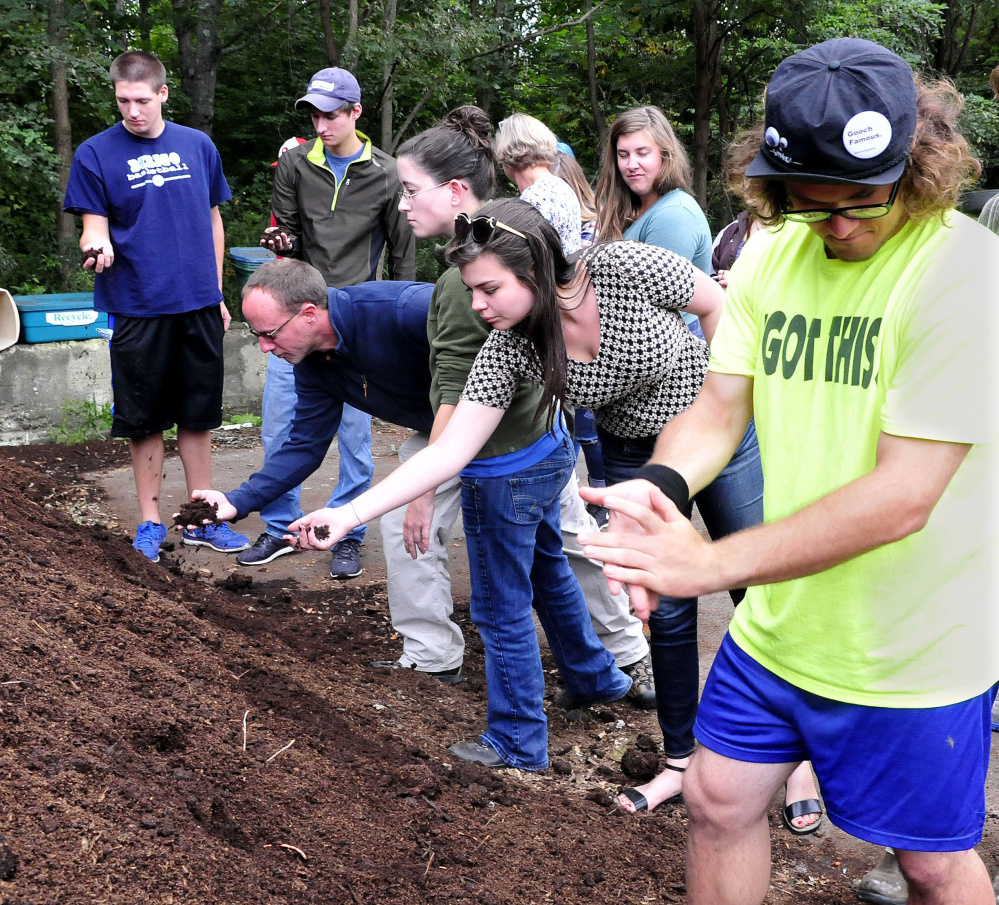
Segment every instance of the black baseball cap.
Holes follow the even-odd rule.
[[[777,68],[767,88],[765,103],[765,132],[760,151],[746,171],[745,176],[819,183],[883,185],[898,181],[905,167],[916,126],[916,92],[914,74],[909,64],[884,47],[863,39],[841,38],[824,42],[787,58]]]

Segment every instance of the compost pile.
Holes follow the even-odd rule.
[[[655,718],[621,703],[590,713],[561,713],[549,702],[553,766],[545,775],[491,770],[453,760],[445,746],[475,736],[484,724],[485,702],[481,643],[467,619],[467,600],[456,605],[468,642],[465,683],[450,687],[409,671],[372,671],[367,663],[396,654],[382,582],[339,584],[319,592],[188,574],[177,551],[165,550],[159,565],[145,559],[117,527],[73,521],[92,489],[81,472],[128,461],[121,445],[96,444],[81,448],[21,448],[0,451],[0,548],[4,652],[0,667],[0,905],[95,903],[325,903],[481,903],[682,902],[685,811],[681,805],[634,818],[615,806],[613,791],[636,781],[621,774],[621,757],[641,732],[652,734]],[[853,892],[828,841],[800,841],[775,832],[774,903],[853,902]]]

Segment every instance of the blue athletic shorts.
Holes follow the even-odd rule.
[[[705,747],[728,758],[751,763],[791,763],[803,760],[812,761],[829,818],[842,830],[872,843],[912,851],[964,851],[981,841],[985,812],[985,788],[991,741],[991,710],[996,694],[996,685],[978,697],[951,706],[917,709],[872,707],[838,702],[799,689],[762,667],[726,635],[708,676],[694,729],[697,740]]]

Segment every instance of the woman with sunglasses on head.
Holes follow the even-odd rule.
[[[710,336],[720,313],[724,291],[683,258],[653,246],[630,242],[593,246],[572,263],[564,257],[558,234],[534,208],[516,199],[489,203],[473,217],[464,212],[455,220],[455,239],[449,247],[448,262],[461,268],[461,277],[471,289],[473,308],[494,328],[478,356],[447,429],[433,445],[355,502],[359,512],[323,509],[306,517],[302,524],[332,524],[334,538],[374,510],[392,506],[461,469],[489,436],[524,378],[544,386],[533,414],[549,429],[557,426],[556,400],[593,408],[603,440],[615,439],[614,453],[625,456],[617,467],[635,470],[647,460],[661,427],[694,400],[707,371],[707,346],[686,328],[678,312],[688,310],[700,315]],[[694,632],[681,640],[686,668],[682,676],[666,677],[676,688],[656,689],[664,733],[677,739],[666,748],[676,780],[693,748],[693,740],[684,748],[696,710],[697,682],[696,600],[685,601],[684,620],[693,614]],[[755,446],[717,480],[745,487],[744,524],[760,521],[759,455]],[[660,660],[677,660],[673,647],[681,642],[669,636],[660,639]],[[677,690],[692,684],[681,709]],[[664,799],[678,794],[680,781]]]
[[[404,477],[426,457],[435,458],[444,434],[455,433],[450,426],[468,373],[488,333],[457,270],[450,269],[437,282],[428,321],[436,418],[429,447],[407,459],[396,472],[404,475],[376,497],[337,511],[329,520],[314,512],[297,523],[299,527],[330,522],[332,537],[339,535],[338,522],[352,520],[354,511],[386,512],[418,498],[431,507],[434,489],[461,472],[461,505],[469,553],[472,616],[485,645],[488,700],[487,728],[478,741],[460,742],[449,749],[454,756],[492,766],[542,770],[548,766],[547,725],[543,707],[544,679],[532,609],[536,610],[569,694],[588,703],[624,698],[633,684],[595,634],[581,590],[564,555],[559,530],[559,497],[575,465],[571,443],[559,419],[550,426],[533,418],[542,394],[525,380],[508,412],[477,432],[476,448],[461,462],[440,470],[419,485]],[[397,156],[404,193],[399,204],[418,237],[453,236],[455,213],[474,211],[493,193],[495,176],[487,116],[477,107],[462,107],[448,115],[442,124],[404,143]],[[426,550],[431,538],[430,522],[425,513],[408,514],[404,541],[411,552]],[[307,530],[302,546],[327,547]]]

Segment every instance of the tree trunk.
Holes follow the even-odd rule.
[[[221,52],[217,23],[223,0],[172,0],[174,27],[178,43],[180,62],[181,91],[191,100],[191,110],[183,120],[183,124],[211,135],[214,115],[214,98]]]
[[[357,35],[359,27],[359,17],[358,0],[349,0],[348,9],[348,30],[342,57],[342,66],[351,72],[356,66],[358,53],[357,48]]]
[[[606,119],[599,100],[595,69],[596,63],[595,38],[592,18],[588,18],[586,22],[587,62],[587,69],[590,105],[597,131],[599,150],[604,147],[607,132]],[[585,13],[590,13],[593,7],[593,0],[586,0]]]
[[[339,66],[340,57],[333,34],[331,22],[330,0],[320,0],[320,14],[322,22],[328,61],[331,66]]]
[[[50,71],[52,82],[52,112],[54,124],[54,147],[59,160],[58,168],[60,189],[57,202],[57,240],[59,252],[63,259],[63,276],[68,279],[71,253],[76,237],[74,216],[63,212],[62,207],[72,161],[72,134],[69,116],[68,91],[64,41],[65,7],[64,0],[49,0],[48,35],[51,54]]]
[[[382,76],[382,93],[380,101],[381,111],[381,133],[379,146],[383,149],[392,147],[393,130],[394,64],[391,58],[391,54],[394,47],[394,30],[397,13],[397,0],[386,0],[385,5],[383,36],[383,45],[389,48],[390,52],[383,61]]]
[[[706,205],[707,176],[710,145],[711,106],[713,89],[720,82],[719,59],[721,43],[718,39],[718,0],[694,0],[692,16],[692,39],[695,57],[694,120],[692,165],[693,173],[693,195],[703,209]]]

